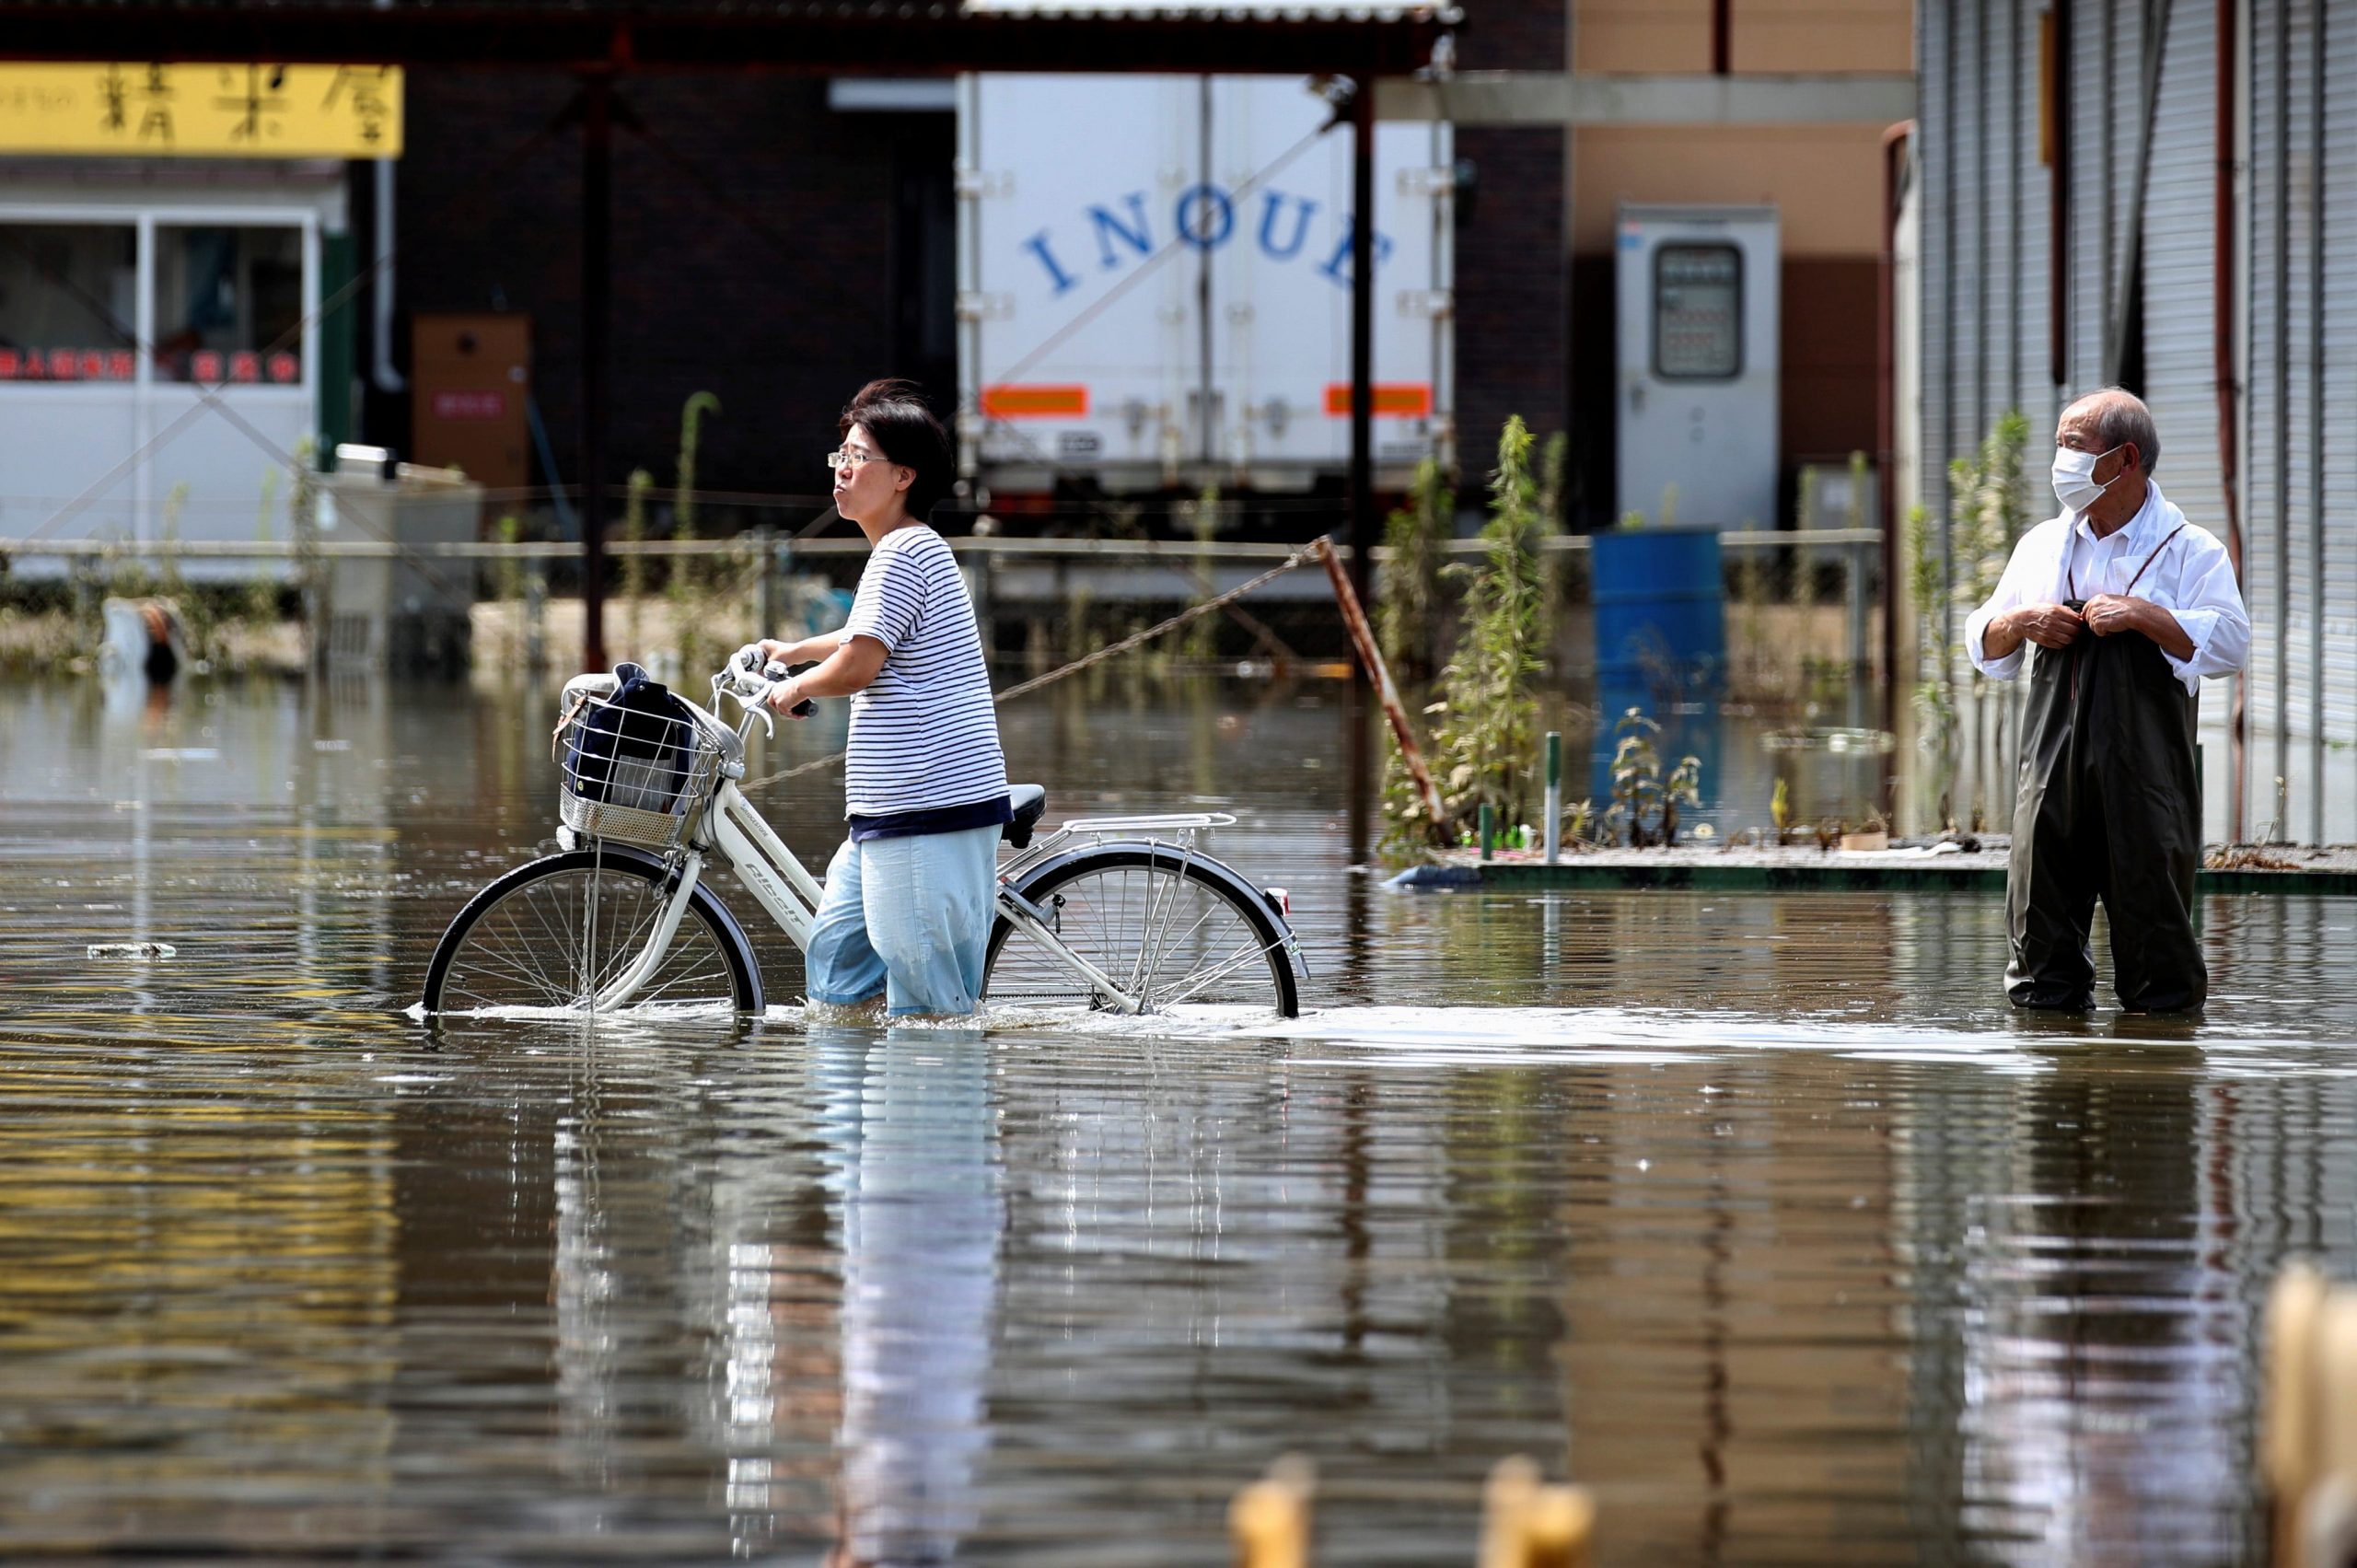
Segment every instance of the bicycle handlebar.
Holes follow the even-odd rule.
[[[726,684],[726,689],[749,706],[763,704],[771,690],[786,679],[816,667],[816,661],[808,661],[787,667],[774,660],[762,663],[758,645],[749,645],[733,656],[722,673]],[[796,717],[806,717],[815,712],[815,701],[807,698],[789,711]]]

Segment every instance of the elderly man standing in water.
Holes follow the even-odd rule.
[[[2192,930],[2192,896],[2201,842],[2195,740],[2199,682],[2239,671],[2248,653],[2249,621],[2225,548],[2168,501],[2152,480],[2161,445],[2150,409],[2133,394],[2112,387],[2083,397],[2061,414],[2051,479],[2062,513],[2033,528],[2019,542],[1992,597],[1966,621],[1967,645],[1975,666],[1993,679],[2014,679],[2028,658],[2031,686],[2020,737],[2019,781],[2007,881],[2008,997],[2019,1008],[2087,1010],[2096,975],[2088,939],[2096,900],[2107,910],[2119,1001],[2130,1012],[2189,1011],[2205,1001],[2208,975]]]

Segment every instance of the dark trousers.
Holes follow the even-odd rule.
[[[2200,798],[2194,746],[2196,705],[2155,645],[2138,633],[2083,637],[2065,650],[2033,649],[2007,888],[2010,958],[2006,973],[2007,996],[2017,1007],[2084,1009],[2093,1005],[2095,972],[2089,938],[2095,903],[2101,899],[2108,920],[2118,999],[2130,1011],[2160,1012],[2197,1009],[2206,998],[2207,974],[2192,926],[2194,880],[2200,848]]]

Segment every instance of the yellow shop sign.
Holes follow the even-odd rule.
[[[402,71],[396,65],[100,63],[0,64],[0,154],[389,158],[401,155],[402,134]]]

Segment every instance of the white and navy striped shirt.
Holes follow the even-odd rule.
[[[990,686],[971,602],[949,546],[931,527],[917,525],[895,528],[877,540],[862,575],[843,634],[871,637],[884,645],[888,656],[872,683],[853,697],[846,766],[846,814],[856,819],[892,816],[1004,799],[1008,788]]]

